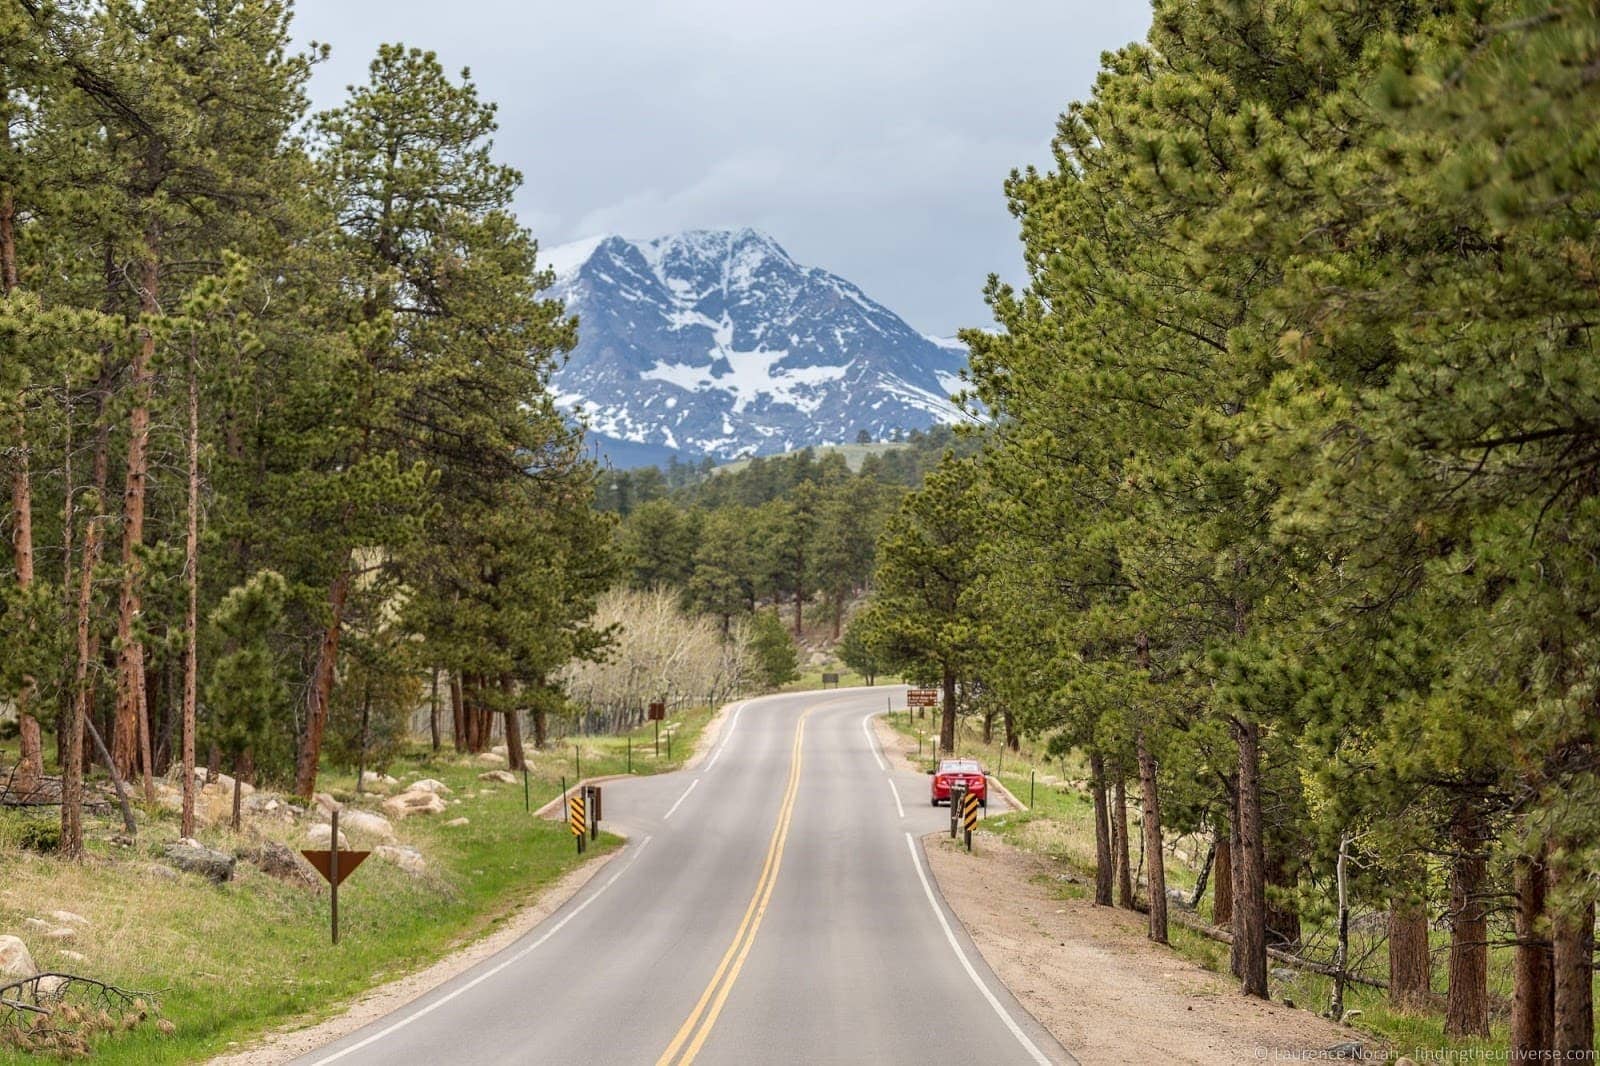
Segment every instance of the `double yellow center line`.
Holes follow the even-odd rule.
[[[790,775],[758,884],[735,937],[702,995],[666,1050],[657,1061],[657,1066],[686,1065],[694,1060],[708,1037],[749,954],[774,889],[798,793],[801,774],[803,733],[806,719],[814,708],[809,708],[801,714],[795,729]]]

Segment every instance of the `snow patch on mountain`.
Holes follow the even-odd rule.
[[[949,398],[967,358],[965,345],[923,336],[854,285],[824,270],[799,264],[769,236],[747,229],[688,232],[639,242],[608,235],[561,246],[543,254],[558,278],[553,291],[579,318],[579,344],[553,379],[559,405],[582,412],[594,433],[633,445],[656,446],[722,459],[853,440],[864,429],[874,438],[961,417]]]

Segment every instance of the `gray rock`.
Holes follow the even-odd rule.
[[[326,850],[331,849],[332,833],[331,824],[323,823],[310,826],[307,831],[307,840],[313,848]],[[349,843],[345,833],[341,830],[338,836],[338,850],[345,850],[349,848]]]
[[[1167,890],[1167,895],[1170,905],[1178,909],[1187,911],[1193,909],[1189,901],[1189,897],[1187,893],[1180,889],[1173,888]]]
[[[281,843],[274,841],[265,841],[260,846],[245,852],[242,857],[270,876],[295,884],[314,886],[318,883],[318,874],[298,853]]]
[[[1269,970],[1269,976],[1274,980],[1284,982],[1294,981],[1298,978],[1299,974],[1298,970],[1288,967],[1274,967]]]
[[[423,873],[426,868],[425,860],[422,854],[414,848],[394,845],[379,845],[373,854],[380,859],[392,862],[408,873],[415,875]]]
[[[39,972],[37,967],[25,943],[18,937],[7,935],[0,935],[0,976],[11,977],[29,977]]]
[[[195,842],[186,840],[167,845],[164,850],[164,857],[168,863],[179,870],[207,877],[217,883],[229,882],[233,877],[236,861],[234,856],[208,848]]]

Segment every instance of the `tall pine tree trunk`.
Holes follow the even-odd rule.
[[[1551,863],[1552,893],[1555,897],[1551,925],[1553,984],[1553,1049],[1563,1057],[1560,1061],[1593,1061],[1594,1045],[1593,972],[1595,907],[1592,900],[1561,899],[1564,890],[1568,895],[1586,892],[1587,871],[1576,869],[1559,860]]]
[[[1112,824],[1113,843],[1116,865],[1117,906],[1126,909],[1136,909],[1133,890],[1125,780],[1121,767],[1118,763],[1114,768]]]
[[[1115,872],[1111,835],[1111,821],[1106,791],[1104,756],[1092,750],[1089,757],[1091,774],[1090,786],[1094,810],[1096,853],[1095,890],[1095,904],[1101,906],[1111,906],[1113,902],[1113,888]]]
[[[953,666],[945,662],[942,672],[943,701],[940,734],[940,747],[946,756],[954,754],[956,725],[956,674]]]
[[[1404,898],[1394,898],[1391,903],[1388,925],[1389,1002],[1398,1009],[1416,1008],[1425,1004],[1429,993],[1431,965],[1427,911],[1421,904]]]
[[[1484,853],[1484,832],[1481,814],[1469,804],[1464,803],[1456,810],[1451,829],[1452,844],[1455,850],[1450,873],[1450,899],[1451,939],[1449,957],[1449,981],[1445,1028],[1446,1034],[1453,1037],[1489,1036],[1487,990],[1487,910],[1484,900],[1487,865]]]
[[[188,421],[186,438],[187,460],[187,516],[185,543],[185,570],[186,592],[181,734],[181,836],[193,837],[195,827],[195,740],[197,703],[198,607],[199,442],[198,373],[196,353],[191,346],[187,363]]]
[[[1516,903],[1513,1005],[1510,1040],[1512,1061],[1537,1061],[1554,1047],[1554,977],[1552,947],[1547,920],[1547,892],[1549,873],[1542,850],[1539,856],[1520,856],[1516,863],[1515,876]]]
[[[308,697],[306,721],[297,754],[296,773],[296,792],[301,798],[309,800],[314,792],[319,768],[321,745],[331,702],[344,615],[351,581],[348,560],[331,587],[329,601],[329,620],[322,633]]]
[[[465,753],[468,749],[468,743],[463,688],[459,671],[449,673],[449,690],[452,712],[452,739],[455,750],[459,753]]]
[[[1260,785],[1260,725],[1253,721],[1235,720],[1233,728],[1238,749],[1238,775],[1237,780],[1238,814],[1234,829],[1233,867],[1235,878],[1232,931],[1241,988],[1246,995],[1267,998],[1265,863]]]
[[[92,681],[88,672],[92,655],[90,635],[93,600],[93,577],[101,552],[100,517],[91,513],[87,525],[82,559],[79,568],[75,625],[76,657],[71,706],[66,718],[66,737],[63,743],[62,796],[60,851],[65,857],[77,859],[83,856],[82,814],[85,737]]]
[[[140,330],[131,365],[132,408],[130,412],[125,481],[121,564],[123,569],[117,625],[118,653],[118,675],[112,753],[120,772],[127,778],[142,755],[146,801],[153,802],[144,670],[144,645],[136,624],[141,611],[144,530],[149,462],[148,456],[155,335],[148,325]],[[152,218],[147,225],[138,283],[139,311],[151,317],[159,313],[159,253],[161,234],[159,222]]]
[[[441,737],[439,691],[439,670],[435,667],[430,669],[431,677],[430,714],[430,731],[431,749],[436,755],[441,749]]]
[[[1163,838],[1156,761],[1150,750],[1143,730],[1138,730],[1136,738],[1143,806],[1143,822],[1149,903],[1148,937],[1153,941],[1164,944],[1168,942],[1167,902],[1164,869]]]
[[[1266,913],[1266,926],[1269,944],[1274,947],[1292,951],[1298,949],[1301,939],[1300,918],[1293,902],[1298,880],[1297,867],[1280,847],[1265,848],[1267,887],[1288,890],[1279,897],[1291,900],[1288,904],[1273,903],[1270,892]]]
[[[1212,878],[1213,887],[1212,923],[1220,927],[1230,927],[1232,922],[1233,900],[1233,886],[1232,845],[1228,830],[1225,826],[1217,832]]]
[[[511,770],[518,771],[525,769],[527,765],[521,737],[520,712],[515,705],[515,685],[509,674],[502,674],[500,680],[502,698],[504,702],[503,712],[508,765]]]

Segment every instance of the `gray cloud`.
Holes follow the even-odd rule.
[[[768,231],[798,259],[843,274],[924,330],[940,334],[989,322],[980,289],[990,271],[1016,281],[1021,271],[1014,227],[1001,186],[1012,167],[1046,163],[1056,116],[1091,87],[1101,52],[1142,36],[1150,20],[1146,0],[1016,0],[1000,4],[902,0],[815,0],[781,5],[740,0],[578,0],[563,4],[496,0],[300,0],[296,24],[300,38],[331,43],[334,57],[316,75],[312,90],[317,107],[336,105],[346,84],[361,80],[377,43],[394,40],[435,50],[449,69],[470,68],[484,95],[502,107],[498,155],[525,173],[518,213],[547,247],[604,231],[643,238],[686,228],[749,225]]]

